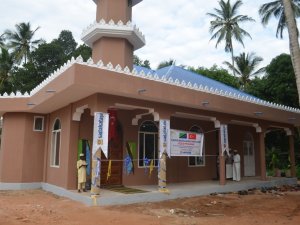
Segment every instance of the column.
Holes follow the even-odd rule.
[[[259,135],[259,142],[260,158],[260,164],[261,176],[261,180],[265,181],[266,179],[266,167],[265,150],[265,134],[264,132],[260,132]]]
[[[159,122],[159,158],[160,156],[159,162],[158,181],[158,187],[159,191],[165,193],[169,193],[169,191],[166,186],[166,177],[167,167],[166,163],[167,155],[168,154],[170,158],[170,120],[161,119]]]
[[[219,181],[220,185],[225,185],[226,183],[226,179],[225,162],[225,156],[223,154],[222,147],[221,134],[222,136],[221,130],[217,131],[219,132]]]
[[[290,163],[291,175],[292,177],[296,177],[295,159],[294,143],[294,136],[292,135],[287,136],[289,137],[289,149]]]
[[[159,160],[159,166],[158,181],[159,191],[162,192],[169,192],[167,188],[166,187],[167,183],[166,185],[166,153],[164,152]]]

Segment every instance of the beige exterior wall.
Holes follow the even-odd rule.
[[[44,148],[45,136],[45,131],[33,131],[34,116],[39,116],[41,115],[26,113],[6,113],[3,117],[3,129],[0,156],[0,181],[3,182],[13,183],[30,182],[41,182],[43,177]]]
[[[49,125],[49,129],[47,151],[47,157],[46,161],[47,165],[46,169],[47,171],[45,175],[46,177],[46,182],[52,184],[69,189],[75,189],[76,185],[76,171],[77,151],[78,129],[79,123],[75,121],[72,121],[72,105],[68,105],[70,106],[65,107],[50,114]],[[52,131],[54,123],[57,118],[61,120],[61,133],[60,156],[59,165],[58,167],[50,165],[51,156],[52,152]]]
[[[93,43],[93,48],[92,57],[94,61],[95,62],[99,62],[97,61],[102,60],[106,66],[110,61],[112,63],[114,67],[119,64],[123,69],[126,65],[131,71],[133,67],[133,47],[126,39],[116,38],[112,38],[104,37]]]
[[[120,20],[125,23],[126,23],[131,20],[132,15],[131,8],[128,4],[128,0],[113,0],[115,1],[107,0],[98,1],[98,3],[96,15],[96,19],[98,23],[102,18],[108,22],[111,19],[117,22]]]

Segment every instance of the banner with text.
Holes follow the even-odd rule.
[[[197,133],[171,129],[171,142],[170,140],[171,146],[171,156],[202,156],[203,148],[203,143],[204,135],[201,133]]]
[[[159,155],[160,159],[164,151],[165,152],[166,152],[170,158],[171,154],[170,153],[170,120],[160,120],[159,123]]]
[[[220,127],[221,137],[221,143],[222,155],[224,155],[225,150],[227,153],[228,154],[229,154],[229,150],[228,135],[228,129],[227,125],[223,124],[222,123]]]
[[[94,114],[94,122],[93,141],[93,156],[97,151],[100,147],[106,157],[107,159],[108,153],[108,139],[109,119],[109,115],[108,113],[96,112]]]

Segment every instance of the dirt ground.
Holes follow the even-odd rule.
[[[202,224],[209,225],[223,224],[238,225],[249,225],[262,224],[267,225],[300,224],[300,185],[297,190],[289,187],[278,190],[253,190],[246,192],[223,194],[219,194],[207,196],[181,199],[156,203],[148,203],[119,206],[100,207],[98,206],[89,207],[65,198],[57,196],[41,190],[19,191],[0,191],[0,225],[32,224],[79,225],[101,224],[106,225],[194,225]]]

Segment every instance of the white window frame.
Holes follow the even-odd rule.
[[[61,144],[61,120],[58,118],[57,117],[54,121],[52,128],[51,135],[51,149],[50,166],[52,167],[59,168],[60,164],[60,160]],[[59,153],[58,164],[57,166],[55,163],[55,162],[57,151],[56,146],[57,148],[57,136],[59,133],[60,137],[59,142],[60,142],[58,146],[59,146],[58,155]],[[60,129],[56,130],[54,130],[54,126],[55,126],[57,120],[59,121],[60,125]],[[52,143],[56,142],[55,143],[55,144]]]
[[[154,137],[154,146],[158,146],[156,147],[159,148],[158,143],[158,132],[150,132],[140,131],[140,127],[146,122],[151,122],[157,127],[157,131],[158,129],[157,125],[152,121],[143,121],[140,126],[139,128],[138,135],[138,168],[148,168],[151,166],[145,166],[143,161],[143,166],[140,166],[140,160],[144,160],[142,159],[140,159],[140,134],[144,134],[144,138],[143,139],[144,143],[143,144],[144,148],[143,150],[143,154],[145,157],[145,134],[152,134]],[[157,148],[157,156],[156,153],[156,149],[154,149],[154,167],[157,168],[158,166],[158,160],[159,160],[158,156],[159,152]],[[156,137],[157,135],[157,139]],[[151,160],[150,158],[149,160]]]
[[[189,156],[188,159],[188,167],[204,167],[206,166],[205,153],[205,138],[203,138],[203,147],[202,156]],[[201,132],[204,136],[204,133],[201,127],[197,125],[193,125],[189,130],[191,131],[193,127],[195,127],[200,128],[198,129],[202,131]],[[194,157],[195,159],[195,165],[191,165],[190,162],[190,157]],[[198,162],[197,158],[201,158],[201,157],[203,158],[203,162],[202,164],[198,164]],[[194,130],[193,132],[195,132]]]
[[[43,132],[44,130],[44,116],[34,116],[33,131],[39,132]],[[38,119],[42,119],[42,129],[41,130],[37,129],[36,128],[36,120]]]

